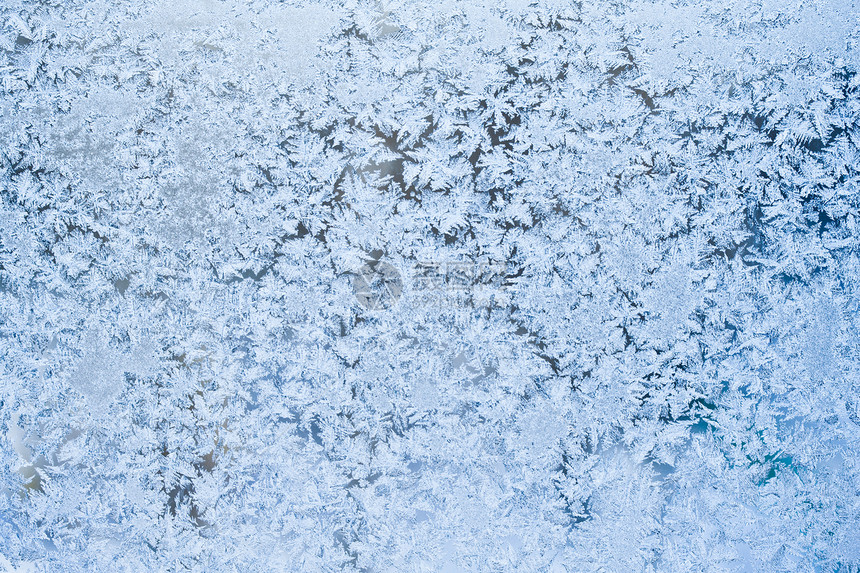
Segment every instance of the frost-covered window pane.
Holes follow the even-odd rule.
[[[194,0],[0,1],[0,558],[0,571],[690,572],[709,571],[860,571],[860,104],[860,7],[855,0],[609,1]]]

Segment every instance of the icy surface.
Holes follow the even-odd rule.
[[[857,70],[860,7],[855,0],[603,1],[423,1],[1,0],[0,22],[0,571],[684,572],[721,571],[847,572],[860,570],[860,78]]]

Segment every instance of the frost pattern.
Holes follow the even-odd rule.
[[[860,75],[856,66],[860,10],[854,0],[689,2],[656,0],[565,2],[553,0],[461,1],[4,1],[0,10],[0,428],[0,569],[11,571],[643,571],[860,571],[860,174]]]

